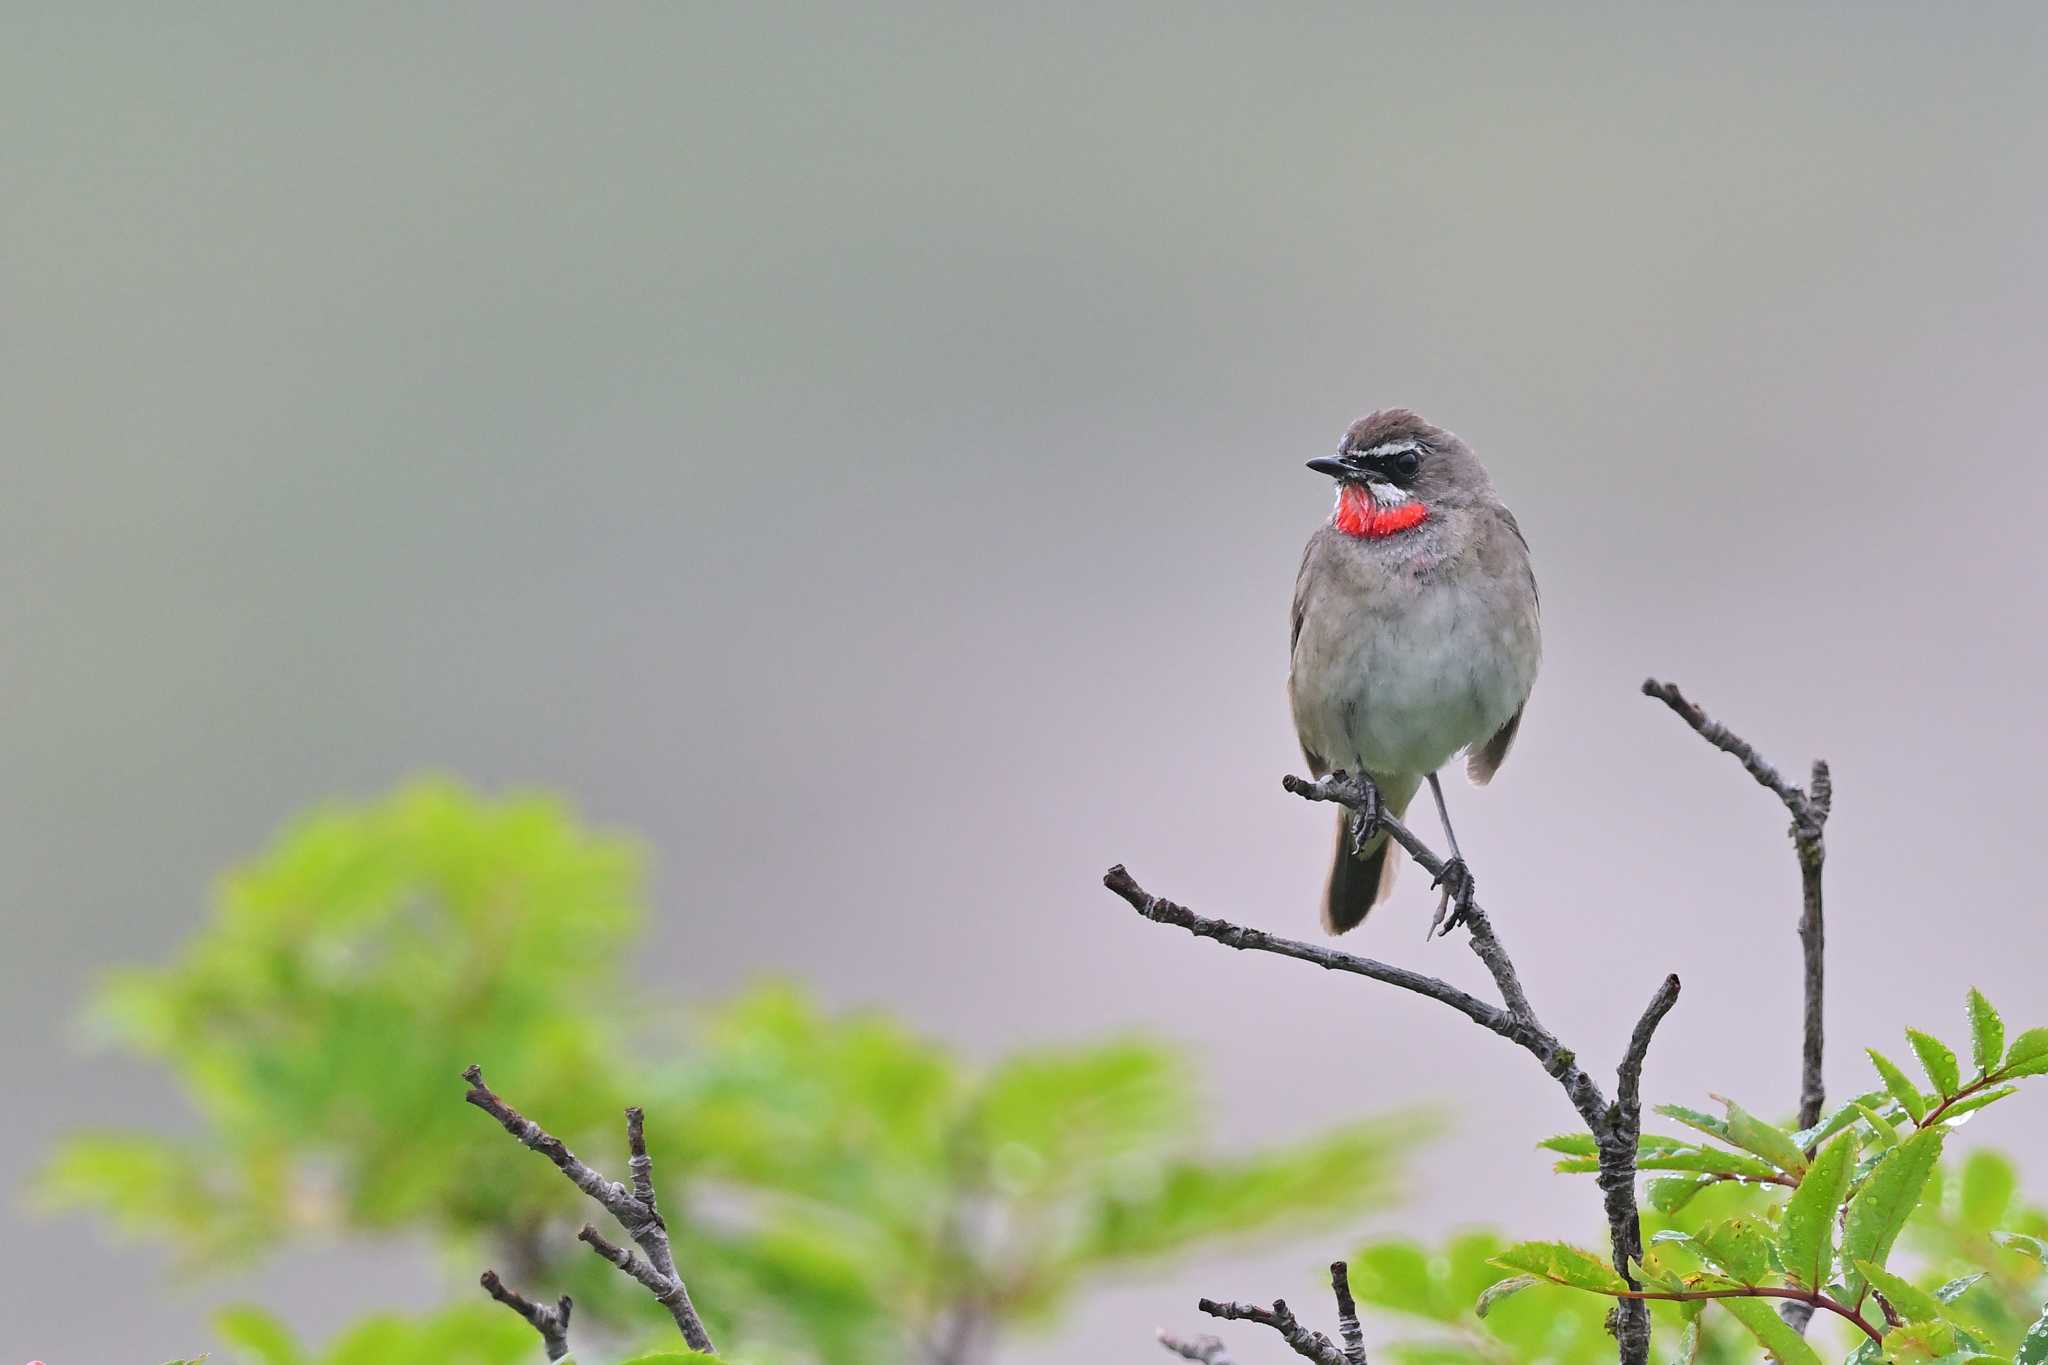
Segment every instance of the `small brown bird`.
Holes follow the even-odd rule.
[[[1512,745],[1538,669],[1540,646],[1538,595],[1525,539],[1475,455],[1459,438],[1404,409],[1385,409],[1352,423],[1335,456],[1308,461],[1308,467],[1336,479],[1337,501],[1332,519],[1309,538],[1293,600],[1289,689],[1295,723],[1307,764],[1317,777],[1339,770],[1371,777],[1390,813],[1401,815],[1425,779],[1430,785],[1452,854],[1437,919],[1450,899],[1469,900],[1471,880],[1452,833],[1436,771],[1463,749],[1470,780],[1483,786],[1498,770]],[[1343,813],[1322,919],[1333,935],[1352,929],[1388,894],[1400,859],[1384,834],[1357,830]]]

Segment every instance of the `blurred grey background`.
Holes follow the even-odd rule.
[[[1525,1233],[1591,1234],[1591,1188],[1553,1175],[1531,1144],[1573,1117],[1526,1057],[1426,1002],[1147,927],[1096,884],[1111,861],[1199,909],[1311,935],[1331,818],[1278,791],[1296,758],[1283,692],[1286,610],[1300,542],[1328,509],[1328,484],[1300,467],[1368,407],[1409,403],[1473,441],[1530,534],[1545,592],[1547,661],[1515,761],[1484,795],[1453,788],[1464,844],[1548,1022],[1603,1065],[1664,970],[1687,984],[1651,1060],[1654,1099],[1766,1083],[1751,1105],[1789,1111],[1796,1096],[1795,875],[1779,806],[1634,689],[1645,672],[1672,676],[1788,766],[1832,758],[1830,1080],[1840,1095],[1907,1020],[1958,1033],[1970,983],[2033,1025],[2048,934],[2026,867],[2038,849],[2048,350],[2048,102],[2040,5],[1470,8],[546,6],[8,6],[0,60],[0,763],[1,1185],[16,1188],[60,1130],[178,1116],[155,1075],[78,1053],[69,1020],[98,969],[162,956],[199,921],[211,876],[316,797],[376,793],[418,768],[553,787],[658,851],[657,979],[705,1000],[760,972],[804,976],[836,1003],[882,1002],[975,1050],[1130,1026],[1198,1047],[1226,1139],[1301,1131],[1362,1109],[1442,1101],[1461,1123],[1390,1224],[1428,1235],[1487,1218]],[[214,1304],[261,1296],[318,1335],[369,1307],[437,1297],[425,1257],[315,1248],[262,1275],[184,1283],[87,1226],[33,1222],[10,1200],[0,1244],[0,1360],[138,1361],[201,1348]],[[1013,1350],[1015,1364],[1147,1358],[1154,1325],[1195,1326],[1194,1296],[1307,1294],[1326,1245],[1281,1247],[1104,1289],[1061,1334]],[[1430,898],[1414,878],[1358,946],[1470,982],[1463,948],[1419,941]],[[2024,1160],[2048,1109],[2033,1095],[1994,1125]]]

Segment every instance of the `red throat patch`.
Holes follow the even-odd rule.
[[[1363,485],[1345,482],[1341,487],[1338,505],[1332,523],[1341,531],[1356,538],[1381,538],[1412,528],[1426,519],[1428,512],[1425,504],[1412,500],[1389,506],[1380,505]]]

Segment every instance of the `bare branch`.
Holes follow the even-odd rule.
[[[1435,879],[1443,878],[1447,864],[1397,818],[1387,812],[1366,779],[1338,772],[1313,782],[1291,775],[1282,779],[1285,790],[1313,802],[1334,802],[1360,813],[1375,815],[1375,823]],[[1535,1016],[1509,957],[1497,939],[1483,910],[1474,902],[1465,912],[1471,947],[1494,980],[1506,1007],[1516,1018],[1533,1025]]]
[[[1654,1030],[1675,1002],[1679,988],[1677,977],[1667,977],[1635,1029],[1617,1075],[1618,1101],[1612,1108],[1600,1088],[1538,1019],[1510,957],[1482,908],[1474,902],[1464,909],[1470,947],[1492,977],[1504,1003],[1497,1007],[1438,979],[1370,959],[1265,933],[1223,920],[1203,917],[1180,905],[1147,893],[1120,864],[1105,874],[1104,884],[1150,921],[1173,925],[1236,949],[1263,951],[1366,977],[1437,1000],[1528,1051],[1559,1084],[1595,1140],[1615,1270],[1633,1291],[1641,1288],[1632,1271],[1643,1247],[1635,1189],[1641,1069]],[[1315,782],[1289,775],[1283,787],[1307,800],[1339,803],[1372,820],[1435,877],[1442,877],[1446,863],[1399,820],[1386,814],[1369,780],[1336,773]],[[1622,1365],[1647,1365],[1650,1334],[1648,1311],[1640,1301],[1625,1299],[1617,1306],[1615,1330]],[[1280,1302],[1271,1309],[1203,1301],[1204,1312],[1263,1322],[1280,1330]],[[1328,1365],[1357,1365],[1357,1361],[1316,1333],[1300,1333],[1312,1349],[1319,1342],[1333,1353]],[[1313,1354],[1289,1338],[1299,1354]]]
[[[1150,921],[1182,927],[1198,937],[1208,938],[1234,949],[1263,951],[1312,963],[1325,969],[1365,976],[1436,1000],[1458,1010],[1480,1026],[1518,1042],[1518,1026],[1507,1012],[1439,979],[1379,961],[1198,915],[1185,907],[1146,892],[1120,864],[1107,872],[1103,883]]]
[[[1216,1301],[1204,1298],[1198,1302],[1199,1311],[1221,1319],[1249,1321],[1272,1328],[1295,1353],[1320,1365],[1349,1365],[1345,1353],[1326,1336],[1303,1327],[1295,1317],[1284,1300],[1275,1300],[1269,1309],[1250,1304]]]
[[[1349,1284],[1347,1263],[1340,1260],[1332,1263],[1330,1269],[1332,1288],[1338,1310],[1339,1331],[1345,1342],[1344,1353],[1349,1365],[1369,1365],[1356,1304]]]
[[[1831,811],[1833,792],[1831,774],[1824,760],[1814,761],[1808,788],[1802,790],[1786,781],[1748,742],[1708,716],[1674,685],[1649,678],[1641,685],[1644,694],[1660,700],[1710,744],[1735,757],[1758,782],[1777,796],[1792,817],[1790,831],[1801,872],[1802,912],[1799,929],[1804,961],[1804,991],[1802,1085],[1798,1123],[1804,1129],[1819,1123],[1825,1104],[1823,1068],[1824,926],[1822,876],[1825,857],[1824,828]]]
[[[1710,744],[1735,757],[1756,780],[1779,798],[1791,816],[1790,834],[1800,869],[1803,907],[1798,929],[1803,955],[1802,1077],[1798,1124],[1807,1129],[1819,1122],[1825,1107],[1824,1060],[1824,966],[1825,934],[1823,882],[1825,856],[1824,827],[1831,812],[1833,793],[1831,773],[1825,760],[1813,761],[1808,787],[1803,790],[1787,782],[1748,742],[1708,716],[1673,684],[1647,678],[1641,687],[1644,694],[1661,701]],[[1781,1315],[1796,1330],[1803,1332],[1812,1317],[1814,1306],[1801,1302],[1786,1302]]]
[[[1640,1082],[1642,1070],[1655,1030],[1676,1003],[1681,987],[1680,979],[1674,974],[1668,976],[1653,997],[1634,1029],[1626,1052],[1617,1070],[1617,1099],[1624,1121],[1640,1127]]]
[[[481,1286],[495,1300],[515,1312],[532,1326],[541,1337],[547,1358],[550,1362],[560,1360],[569,1353],[568,1328],[574,1302],[568,1295],[562,1295],[553,1307],[537,1304],[503,1283],[495,1270],[486,1269],[480,1277]]]
[[[667,1229],[655,1205],[652,1192],[651,1163],[646,1151],[641,1110],[627,1110],[628,1144],[635,1190],[609,1179],[580,1161],[564,1144],[488,1089],[479,1066],[471,1065],[463,1074],[470,1087],[464,1099],[492,1116],[518,1141],[548,1158],[578,1188],[613,1215],[646,1256],[645,1261],[610,1245],[586,1225],[583,1238],[646,1286],[670,1312],[687,1344],[696,1351],[711,1355],[715,1349],[675,1267]],[[617,1258],[601,1250],[607,1246],[620,1253]],[[644,1186],[645,1196],[635,1193]]]
[[[1205,1336],[1189,1340],[1177,1337],[1161,1329],[1157,1335],[1158,1342],[1169,1352],[1185,1359],[1200,1362],[1204,1365],[1235,1365],[1225,1343],[1215,1336]]]

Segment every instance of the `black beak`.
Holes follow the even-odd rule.
[[[1341,459],[1332,457],[1321,457],[1307,462],[1306,467],[1314,471],[1339,479],[1359,477],[1359,471]]]

